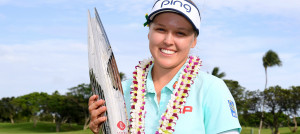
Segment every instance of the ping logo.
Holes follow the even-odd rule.
[[[117,126],[120,130],[124,130],[126,127],[126,125],[121,121],[119,121],[117,125]]]
[[[173,85],[174,90],[178,82],[177,80]]]
[[[231,112],[232,116],[236,118],[237,118],[237,113],[234,106],[234,102],[230,100],[228,100],[229,105]]]
[[[193,108],[192,106],[184,106],[183,111],[182,109],[182,113],[180,108],[180,113],[183,114],[185,114],[187,112],[192,112]]]
[[[184,4],[179,0],[164,0],[161,4],[161,9],[163,6],[172,5],[176,6],[176,5],[180,7],[181,8],[182,7],[186,9],[186,12],[189,12],[187,13],[191,12],[191,6],[188,4]]]

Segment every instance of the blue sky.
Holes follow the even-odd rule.
[[[40,1],[35,0],[0,0],[0,97],[18,96],[33,92],[44,92],[51,93],[57,90],[64,94],[68,89],[81,83],[89,83],[87,47],[87,11],[91,10],[93,15],[93,7],[97,8],[113,48],[119,69],[129,77],[138,61],[151,56],[148,49],[147,28],[142,26],[145,21],[144,15],[149,12],[155,0],[47,0]],[[299,86],[300,69],[300,1],[296,0],[245,0],[241,1],[233,0],[200,0],[195,2],[201,11],[202,21],[200,32],[196,48],[192,50],[191,54],[200,56],[203,61],[202,71],[209,72],[216,66],[226,73],[226,79],[238,80],[242,86],[249,90],[263,89],[265,81],[264,69],[262,65],[262,56],[270,49],[278,53],[282,61],[283,67],[273,67],[268,69],[268,86],[280,85],[285,88],[292,86]]]

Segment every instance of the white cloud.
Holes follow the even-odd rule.
[[[46,92],[51,93],[55,91],[53,90],[58,90],[63,93],[67,91],[66,89],[77,85],[81,83],[88,83],[88,69],[87,44],[82,43],[74,40],[42,40],[40,41],[35,41],[24,44],[6,45],[0,44],[0,51],[1,52],[0,59],[1,67],[0,74],[0,84],[2,89],[8,89],[9,91],[1,93],[1,97],[8,96],[16,96],[36,91],[39,92]]]
[[[275,15],[288,16],[297,17],[300,10],[300,1],[296,0],[287,0],[289,1],[283,0],[244,0],[240,1],[236,0],[194,0],[201,12],[206,13],[218,11],[230,10],[229,14],[244,14],[244,13],[264,15]],[[100,4],[106,8],[101,8],[101,12],[117,12],[126,14],[132,16],[140,16],[140,14],[144,14],[150,11],[153,5],[156,0],[142,0],[144,1],[136,0],[105,0],[100,2],[94,1],[95,3]]]
[[[103,8],[99,7],[101,8],[101,12],[105,12],[103,13],[110,12],[117,12],[122,14],[126,14],[126,16],[137,16],[144,15],[151,10],[152,6],[153,3],[154,5],[155,0],[104,0],[106,1],[102,1],[99,3],[97,4],[102,4],[100,5],[105,7]]]
[[[6,4],[12,0],[0,0],[0,5],[2,5]]]
[[[225,0],[227,1],[221,0],[201,0],[196,2],[202,9],[204,11],[212,9],[213,10],[222,10],[227,8],[228,9],[233,10],[233,13],[248,13],[267,14],[265,15],[271,14],[288,16],[293,15],[293,16],[298,14],[300,10],[300,1],[296,0],[287,0],[289,1],[283,0],[245,0],[241,1],[235,0]]]
[[[229,26],[234,24],[228,24],[228,20],[210,23],[210,21],[216,19],[215,14],[235,13],[230,17],[242,18],[243,14],[266,15],[297,16],[295,14],[299,13],[299,2],[294,0],[286,1],[279,0],[273,1],[261,1],[255,0],[237,1],[231,0],[227,1],[215,0],[212,1],[202,0],[200,1],[195,1],[199,6],[200,10],[204,12],[208,19],[204,19],[198,41],[197,47],[192,53],[201,56],[204,65],[202,69],[210,72],[214,66],[218,66],[227,74],[226,79],[238,80],[242,86],[252,90],[263,88],[265,78],[261,60],[262,56],[267,50],[272,49],[276,51],[282,59],[283,63],[283,67],[276,67],[269,69],[269,85],[279,85],[286,87],[299,84],[296,81],[300,75],[298,72],[300,60],[299,54],[296,51],[300,49],[294,42],[299,42],[299,37],[295,36],[296,27],[297,22],[291,23],[294,20],[284,21],[273,20],[264,22],[258,19],[251,23],[263,23],[266,25],[292,25],[288,27],[282,29],[290,32],[286,32],[279,30],[274,30],[290,34],[292,36],[286,36],[278,33],[276,37],[271,35],[264,36],[258,31],[253,30],[251,35],[244,31],[240,31]],[[86,25],[71,25],[72,22],[81,22],[78,17],[73,20],[59,20],[47,17],[51,23],[39,24],[25,25],[23,22],[14,29],[10,28],[11,32],[16,31],[27,34],[25,43],[9,45],[0,42],[0,80],[1,90],[10,90],[6,92],[1,92],[0,97],[21,95],[35,91],[45,91],[51,94],[55,89],[65,93],[67,88],[74,86],[83,82],[89,83],[88,72],[87,45],[85,38],[87,32],[83,30]],[[0,0],[0,5],[27,6],[37,6],[67,4],[73,7],[73,4],[82,4],[81,9],[91,5],[96,6],[104,23],[107,32],[119,67],[119,71],[125,72],[128,78],[130,78],[135,65],[144,58],[150,57],[150,53],[148,49],[147,28],[143,28],[144,14],[150,11],[152,5],[155,0],[103,0],[99,1],[91,0],[87,1],[83,0],[72,1],[68,0],[58,1],[60,0],[34,1],[20,1]],[[45,40],[41,40],[33,41],[32,37],[38,36]],[[59,39],[46,39],[49,38],[62,38],[66,37],[71,40]],[[0,12],[0,20],[6,18]],[[25,42],[21,39],[15,38],[17,42]],[[15,36],[23,36],[23,34],[12,34]],[[274,34],[267,30],[266,34]],[[130,18],[127,20],[118,20],[126,18]],[[4,14],[11,17],[9,14]],[[68,17],[62,17],[68,19]]]
[[[29,0],[25,1],[19,0],[0,0],[0,6],[1,4],[4,5],[11,5],[24,7],[28,7],[35,6],[43,4],[56,4],[61,3],[67,0],[45,0],[41,1]]]
[[[297,48],[295,45],[295,36],[283,36],[283,34],[277,34],[277,36],[267,35],[262,35],[257,27],[257,32],[254,28],[251,35],[246,32],[248,31],[237,31],[241,29],[231,29],[232,27],[225,27],[226,22],[216,22],[208,24],[208,21],[204,20],[200,35],[199,35],[197,47],[192,52],[192,54],[199,55],[204,60],[202,70],[211,72],[214,66],[219,66],[222,71],[226,72],[227,76],[226,78],[239,81],[241,85],[251,90],[262,89],[264,86],[264,71],[261,58],[266,51],[273,48],[281,56],[285,57],[284,53],[289,53],[293,55],[295,59],[300,60],[300,57],[295,55]],[[125,71],[125,72],[130,78],[132,69],[137,62],[148,56],[146,56],[135,53],[141,51],[148,52],[148,48],[135,47],[133,45],[140,45],[137,42],[141,43],[145,47],[148,42],[146,39],[142,39],[134,37],[136,38],[132,40],[126,39],[126,42],[120,41],[112,45],[118,45],[114,48],[118,48],[116,56],[118,62],[123,63],[118,67]],[[233,1],[229,1],[229,3],[222,5],[222,4],[208,3],[206,8],[215,13],[222,12],[225,8],[229,8],[235,12],[241,12],[234,17],[241,18],[240,14],[248,13],[257,14],[255,13],[265,12],[261,14],[276,15],[284,15],[269,9],[263,9],[268,5],[262,5],[262,7],[255,7],[255,3],[259,3],[259,1],[253,2],[254,3],[248,1],[235,3]],[[270,75],[272,78],[269,83],[271,85],[278,84],[284,87],[287,87],[298,84],[294,81],[279,82],[281,81],[274,75],[277,75],[287,80],[295,77],[289,77],[294,75],[293,71],[287,71],[286,74],[282,74],[280,75],[276,73]],[[129,26],[120,25],[120,27],[110,26],[108,27],[115,27],[116,30],[108,29],[112,33],[118,33],[118,31],[128,31],[127,36],[134,35],[130,29],[131,28],[125,29]],[[267,25],[275,25],[286,24],[285,20],[279,22],[269,21],[264,22]],[[273,8],[285,9],[288,5],[277,7],[275,6],[281,6],[280,5],[271,5],[269,8]],[[293,63],[285,58],[283,58],[287,65]],[[285,68],[285,70],[292,70],[296,71],[296,69],[289,67]],[[260,23],[263,21],[260,20],[255,20],[255,22]],[[125,51],[129,51],[127,54],[121,54]],[[282,48],[289,48],[293,50],[286,50]],[[134,57],[133,53],[139,55]],[[138,34],[145,34],[144,31]],[[127,44],[125,48],[122,44]],[[300,64],[293,65],[299,67]],[[288,9],[289,13],[293,10]],[[274,22],[273,24],[269,24],[269,22]],[[117,40],[117,38],[113,38],[113,40]],[[269,31],[265,33],[270,34]],[[124,37],[119,35],[118,35],[118,37]],[[123,38],[118,40],[124,40]]]
[[[268,37],[262,36],[250,36],[246,34],[232,36],[231,30],[229,29],[220,28],[217,24],[212,26],[207,26],[203,27],[202,31],[199,36],[198,43],[193,53],[200,56],[203,60],[203,67],[202,69],[206,72],[211,72],[213,68],[217,66],[226,73],[226,79],[231,79],[239,81],[241,85],[251,90],[263,89],[265,83],[264,69],[262,65],[262,57],[267,50],[272,49],[277,52],[283,63],[283,67],[272,69],[269,70],[277,70],[269,73],[270,80],[268,85],[279,85],[285,88],[293,85],[297,85],[296,78],[297,74],[299,77],[300,75],[299,71],[297,71],[300,66],[300,56],[298,53],[299,46],[296,45],[295,37],[293,36]],[[278,74],[278,70],[282,71]]]
[[[287,0],[289,1],[283,0],[244,0],[240,1],[236,0],[225,0],[227,1],[221,0],[194,0],[200,10],[204,12],[208,11],[217,10],[222,10],[226,9],[233,10],[234,13],[244,13],[267,14],[271,14],[288,16],[292,14],[293,15],[298,15],[298,14],[300,10],[300,1],[296,0]],[[151,10],[152,6],[156,0],[142,0],[144,1],[138,0],[105,0],[100,2],[102,5],[106,7],[105,10],[108,11],[131,13],[130,15],[134,15],[135,14],[148,12]]]
[[[134,68],[138,62],[139,61],[145,58],[147,58],[151,56],[151,55],[148,49],[148,42],[147,33],[148,29],[147,27],[143,28],[142,24],[136,23],[130,23],[128,24],[112,25],[108,25],[105,27],[105,31],[106,30],[113,50],[115,55],[119,70],[127,75],[127,78],[131,78],[132,73]],[[124,31],[122,32],[119,31]]]
[[[209,73],[214,67],[219,66],[221,70],[227,74],[226,79],[231,79],[239,81],[241,85],[250,90],[262,89],[264,87],[265,77],[261,59],[263,55],[267,50],[272,49],[278,53],[287,66],[281,69],[288,70],[294,70],[294,71],[287,71],[281,74],[275,73],[269,74],[270,79],[269,84],[272,85],[280,85],[285,88],[286,88],[292,85],[298,85],[294,80],[293,82],[295,68],[289,66],[293,63],[296,68],[300,66],[299,62],[300,58],[297,54],[297,46],[294,45],[294,37],[284,37],[286,36],[279,37],[251,36],[244,34],[237,36],[232,36],[232,30],[225,29],[220,25],[210,25],[208,26],[204,26],[198,39],[198,43],[196,47],[192,52],[192,54],[201,56],[199,57],[203,59],[203,65],[202,70]],[[119,68],[119,70],[126,73],[127,77],[131,78],[133,69],[137,62],[138,61],[144,58],[150,57],[147,38],[140,38],[141,34],[146,36],[147,32],[143,31],[135,38],[127,37],[116,42],[117,37],[113,38],[113,49],[115,52]],[[123,25],[119,27],[109,26],[109,32],[116,33],[119,31],[129,31],[123,34],[129,34],[128,36],[132,35],[135,30]],[[283,50],[283,46],[293,50]],[[291,80],[283,82],[279,79]],[[122,37],[126,35],[121,36],[118,32],[118,37]],[[140,53],[142,52],[147,52],[147,54]],[[116,30],[110,29],[114,27]],[[288,60],[290,59],[294,59],[294,61]],[[136,25],[130,24],[132,26]]]

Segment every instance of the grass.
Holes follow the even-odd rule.
[[[253,134],[258,134],[258,128],[244,127],[242,127],[242,131],[241,134],[251,134],[251,129],[253,129]],[[280,134],[300,134],[300,130],[299,130],[295,133],[291,133],[291,132],[288,127],[281,127],[283,128],[279,128],[279,130]],[[262,129],[261,132],[261,134],[271,134],[271,129]]]
[[[31,133],[38,134],[55,134],[56,132],[56,126],[54,123],[46,122],[38,122],[36,126],[37,127],[33,127],[33,123],[29,123],[17,123],[13,124],[9,123],[0,123],[0,134],[33,134]],[[92,134],[92,133],[89,129],[85,130],[82,130],[84,126],[80,125],[72,124],[71,125],[67,124],[63,124],[59,133],[64,134]]]
[[[33,127],[33,123],[17,123],[13,124],[7,123],[0,123],[0,134],[47,134],[57,134],[56,131],[56,127],[54,123],[46,122],[38,122],[36,127]],[[83,126],[82,125],[70,124],[72,125],[67,124],[63,124],[61,127],[61,132],[58,133],[63,134],[92,134],[92,133],[89,129],[85,130],[82,130]],[[240,134],[251,134],[251,129],[253,129],[254,134],[258,134],[258,128],[244,127],[242,129],[242,133]],[[300,134],[300,130],[297,131],[297,133],[291,133],[289,129],[290,128],[284,127],[279,129],[280,133],[281,134]],[[262,130],[261,134],[271,134],[271,129],[262,129]]]

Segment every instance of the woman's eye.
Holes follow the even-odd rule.
[[[166,31],[162,28],[157,28],[157,31]]]
[[[177,34],[181,36],[185,36],[186,34],[182,32],[177,32]]]

